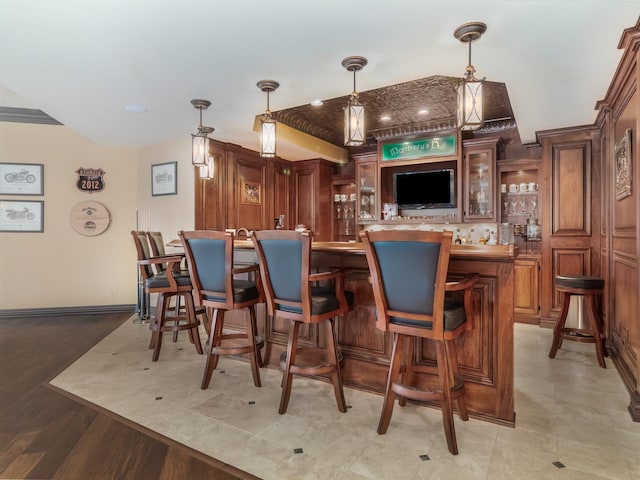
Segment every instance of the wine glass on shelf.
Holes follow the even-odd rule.
[[[526,198],[523,196],[521,196],[519,202],[521,210],[522,215],[523,214],[527,213],[525,208],[526,204]]]
[[[517,200],[516,197],[513,197],[510,202],[511,209],[511,213],[514,214],[516,213]]]

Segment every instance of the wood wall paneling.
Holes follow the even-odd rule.
[[[602,137],[602,180],[605,185],[601,189],[602,226],[605,238],[600,249],[605,257],[605,296],[607,345],[612,354],[612,359],[630,393],[630,403],[628,409],[633,419],[640,422],[640,393],[638,389],[640,382],[640,307],[640,196],[638,192],[640,185],[639,143],[640,129],[640,101],[637,90],[640,77],[640,16],[635,26],[625,29],[617,47],[623,51],[620,61],[604,98],[596,104],[598,115],[596,122]],[[630,162],[632,166],[631,195],[618,200],[616,193],[616,146],[627,129],[631,129],[631,147]]]
[[[294,225],[302,224],[313,232],[315,241],[330,241],[332,237],[332,217],[330,213],[332,208],[331,187],[331,180],[336,168],[333,164],[324,160],[317,159],[295,162],[292,166],[293,201],[292,208],[292,214],[294,218]]]
[[[235,167],[234,177],[233,204],[237,206],[233,211],[234,215],[232,225],[236,228],[245,228],[249,230],[258,230],[274,227],[266,222],[268,198],[267,187],[272,188],[267,183],[267,166],[264,160],[239,155],[234,163]]]
[[[591,235],[591,229],[591,159],[590,142],[573,142],[565,144],[557,144],[553,145],[552,168],[552,203],[553,207],[552,230],[552,235]]]
[[[600,190],[592,175],[593,163],[599,162],[600,148],[599,130],[592,126],[563,129],[539,133],[543,151],[541,190],[541,197],[549,199],[541,209],[541,222],[543,230],[543,241],[541,247],[540,296],[540,325],[553,327],[559,315],[559,298],[554,285],[554,278],[558,275],[598,275],[600,271],[600,207],[592,207],[592,202],[599,202]]]
[[[210,180],[200,180],[197,168],[194,169],[195,229],[204,229],[223,230],[227,228],[269,229],[274,227],[274,219],[281,214],[285,215],[285,228],[293,228],[293,222],[291,218],[291,162],[279,158],[269,159],[262,159],[258,153],[233,144],[211,140],[208,149],[215,159],[215,171],[214,178]],[[259,194],[251,200],[245,196],[247,186]]]
[[[528,317],[530,318],[529,323],[538,323],[539,305],[540,305],[539,296],[539,258],[534,258],[518,257],[514,263],[514,311],[519,322]]]
[[[640,326],[637,320],[640,309],[640,302],[637,295],[629,298],[629,291],[640,291],[640,286],[638,282],[638,264],[637,259],[614,255],[613,270],[613,275],[616,280],[613,291],[614,305],[612,329],[617,334],[614,338],[614,345],[623,362],[629,365],[637,365],[640,358],[640,351],[638,347],[640,343]]]
[[[284,214],[284,229],[294,229],[291,217],[291,170],[291,166],[290,162],[275,160],[269,161],[268,170],[267,194],[269,197],[269,213],[267,218],[267,222],[271,221],[267,228],[274,228],[274,219]]]

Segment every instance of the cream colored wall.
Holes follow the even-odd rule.
[[[0,122],[0,162],[44,164],[44,196],[15,196],[1,195],[1,199],[44,200],[44,233],[0,232],[0,309],[14,309],[129,304],[136,302],[136,279],[135,252],[129,232],[135,225],[137,174],[137,151],[132,149],[98,147],[66,127]],[[111,214],[111,223],[104,233],[93,237],[80,235],[70,225],[71,208],[80,202],[89,200],[101,202]],[[77,176],[76,170],[81,167],[92,167],[105,169],[105,190],[90,195],[76,188]]]
[[[180,139],[153,146],[140,149],[138,165],[137,199],[139,224],[140,230],[162,231],[165,242],[178,238],[177,234],[178,230],[190,230],[194,228],[194,170],[191,164],[191,137],[187,133]],[[157,196],[151,196],[151,166],[154,164],[164,163],[177,161],[177,195]]]
[[[44,233],[0,233],[0,309],[20,309],[135,304],[137,300],[137,286],[136,254],[130,231],[137,228],[137,218],[146,218],[147,224],[139,227],[162,231],[167,240],[175,238],[178,229],[192,229],[194,225],[194,199],[193,172],[190,162],[190,137],[147,148],[112,148],[95,145],[66,127],[0,122],[0,162],[44,163],[44,196],[20,196],[0,195],[1,199],[44,200]],[[72,206],[87,200],[99,201],[110,211],[111,224],[103,234],[91,237],[80,235],[71,228],[69,217]],[[151,197],[151,164],[178,161],[178,195]],[[101,192],[90,194],[78,190],[76,170],[81,167],[92,167],[105,169],[105,189]]]

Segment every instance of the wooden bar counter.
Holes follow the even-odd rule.
[[[466,402],[472,417],[503,425],[515,426],[514,399],[514,366],[513,313],[514,245],[485,246],[481,245],[463,246],[453,245],[448,275],[453,280],[467,273],[476,272],[481,276],[475,288],[473,328],[462,336],[458,349],[458,361],[467,387]],[[349,268],[345,287],[355,293],[354,307],[345,318],[340,318],[337,324],[338,346],[344,357],[343,378],[345,386],[381,394],[385,385],[392,343],[390,334],[378,330],[375,325],[375,309],[372,291],[368,280],[369,270],[361,243],[313,242],[313,263],[320,271],[336,267]],[[267,318],[262,307],[259,311],[259,327],[263,332],[266,344],[263,353],[265,364],[279,369],[279,359],[287,344],[288,322],[280,319]],[[324,345],[324,339],[314,325],[301,327],[300,344],[309,346]],[[251,241],[236,241],[236,262],[251,262],[256,260]],[[415,354],[424,364],[434,363],[435,349],[426,341],[417,346]]]

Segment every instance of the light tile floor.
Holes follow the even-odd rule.
[[[223,357],[207,391],[199,389],[205,358],[196,354],[184,333],[176,344],[166,338],[158,362],[151,362],[151,351],[147,349],[150,334],[148,328],[128,321],[51,382],[56,386],[263,479],[468,479],[612,479],[629,480],[640,479],[640,423],[632,422],[626,409],[630,398],[610,359],[605,370],[598,366],[593,345],[566,341],[554,360],[547,358],[552,330],[519,324],[515,326],[515,390],[516,428],[499,426],[471,418],[467,423],[455,419],[460,454],[452,457],[447,450],[439,411],[426,407],[396,405],[388,432],[379,436],[376,431],[383,397],[345,388],[349,410],[345,415],[338,412],[330,384],[295,377],[288,412],[278,415],[281,372],[265,368],[261,370],[263,388],[254,388],[248,363]]]

